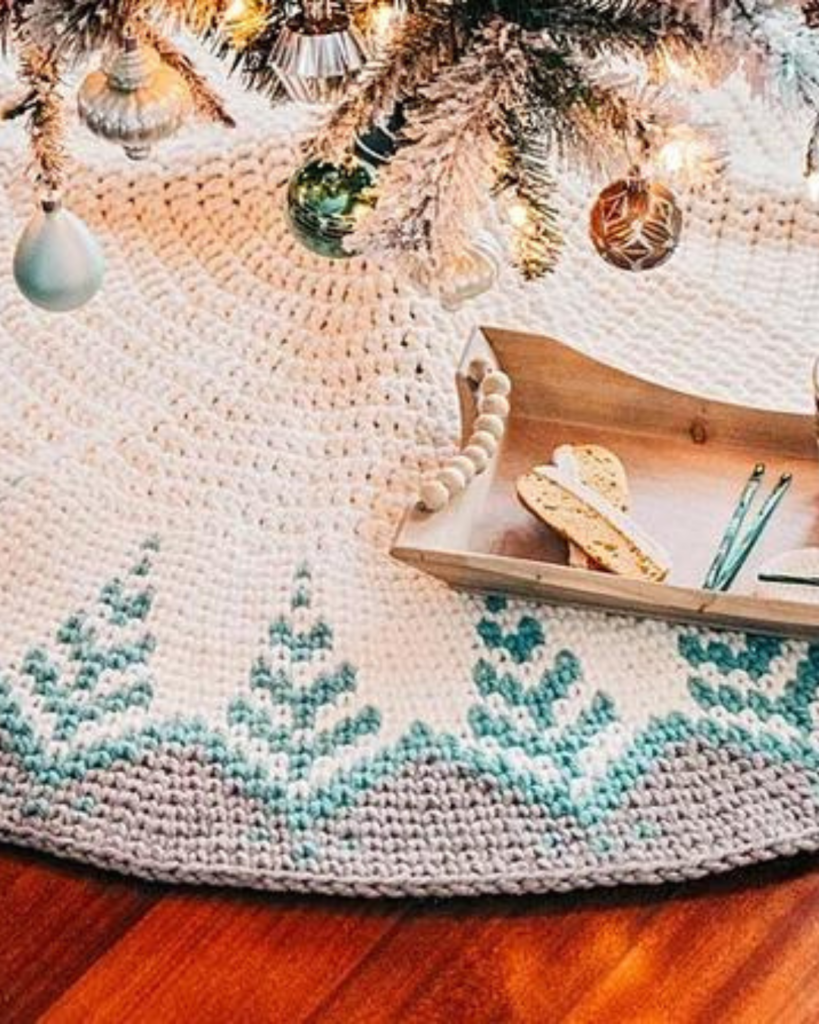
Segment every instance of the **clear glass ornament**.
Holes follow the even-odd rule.
[[[416,259],[409,269],[412,281],[424,292],[438,299],[442,307],[449,312],[456,312],[471,300],[490,290],[497,282],[499,274],[499,263],[496,247],[488,236],[482,235],[474,241],[462,248],[428,260]]]

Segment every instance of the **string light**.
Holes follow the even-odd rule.
[[[261,0],[232,0],[224,12],[222,23],[224,31],[234,48],[240,50],[247,46],[265,30],[269,11],[267,4]]]
[[[508,218],[512,227],[516,229],[521,229],[527,226],[529,219],[529,214],[525,205],[521,203],[513,203],[508,210]]]
[[[719,176],[724,171],[727,161],[726,153],[722,143],[712,131],[706,128],[696,128],[689,125],[681,124],[673,127],[664,145],[660,148],[655,161],[657,170],[662,174],[687,186],[696,185]]]
[[[367,37],[371,53],[376,56],[384,53],[391,43],[407,12],[406,0],[380,0],[371,9],[367,26]]]
[[[239,21],[244,17],[248,10],[248,5],[247,0],[232,0],[224,13],[224,19],[226,24]]]

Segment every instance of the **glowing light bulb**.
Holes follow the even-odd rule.
[[[675,174],[680,172],[686,165],[686,148],[685,143],[680,140],[668,142],[661,150],[658,157],[658,163],[661,168],[668,173]]]
[[[682,124],[674,127],[665,143],[660,149],[656,158],[657,169],[666,175],[674,177],[685,185],[696,185],[716,178],[724,171],[727,161],[726,153],[722,142],[711,129],[702,126],[696,127]]]
[[[266,0],[231,0],[223,13],[222,22],[223,28],[231,43],[237,49],[242,49],[251,43],[265,29],[269,10]]]
[[[227,23],[240,21],[248,12],[248,7],[247,0],[232,0],[224,12],[224,18]]]
[[[373,7],[370,13],[367,29],[367,35],[373,54],[380,54],[388,47],[407,12],[406,0],[382,0]]]
[[[509,207],[508,214],[508,218],[511,225],[517,229],[521,229],[527,225],[529,219],[527,210],[524,204],[520,203],[515,203]]]
[[[394,10],[390,4],[380,4],[372,11],[372,32],[375,38],[382,40],[389,36],[392,30],[395,14]]]

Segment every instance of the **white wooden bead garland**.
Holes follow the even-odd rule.
[[[421,484],[419,505],[423,510],[431,513],[443,510],[451,500],[467,488],[475,476],[485,471],[496,453],[504,435],[510,410],[511,381],[507,374],[482,361],[476,361],[469,369],[469,378],[477,383],[476,404],[478,414],[475,419],[471,436],[459,454],[449,459],[436,475]]]

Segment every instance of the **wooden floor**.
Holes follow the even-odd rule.
[[[117,1024],[299,1022],[441,1021],[450,1024],[572,1021],[605,1024],[690,1021],[800,1024],[819,1020],[819,867],[813,858],[782,863],[694,885],[521,900],[363,902],[164,887],[145,884],[0,847],[0,1022],[113,1022]]]

